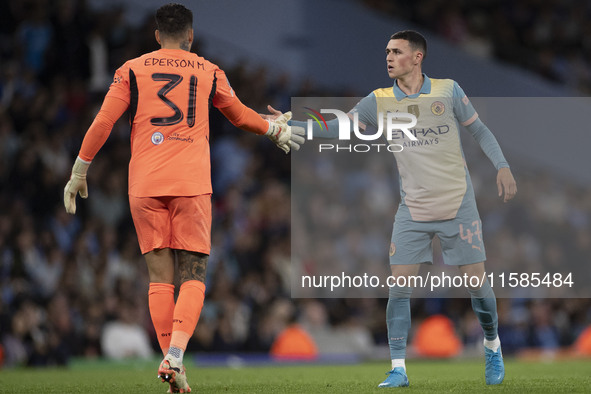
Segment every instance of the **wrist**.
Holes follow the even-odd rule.
[[[85,177],[87,173],[89,167],[91,163],[83,160],[79,157],[77,157],[72,168],[72,174],[79,176]]]
[[[272,134],[274,128],[272,123],[269,119],[265,119],[268,124],[268,126],[267,130],[264,135],[266,135],[267,136]]]

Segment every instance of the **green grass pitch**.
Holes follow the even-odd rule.
[[[550,363],[524,362],[508,359],[506,363],[506,378],[501,386],[485,386],[483,360],[411,361],[407,362],[411,387],[399,389],[378,389],[377,384],[384,379],[388,363],[366,363],[358,365],[285,365],[258,367],[229,368],[201,368],[187,363],[187,374],[194,393],[381,393],[395,390],[411,393],[478,393],[482,392],[525,393],[591,393],[591,360],[569,361],[558,361]],[[167,385],[155,378],[158,361],[148,362],[115,363],[111,362],[76,362],[67,368],[23,369],[0,369],[0,393],[166,393]]]

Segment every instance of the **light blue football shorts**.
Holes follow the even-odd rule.
[[[455,219],[425,222],[413,221],[407,206],[401,203],[395,217],[389,255],[391,265],[428,263],[433,264],[433,252],[432,241],[434,236],[438,237],[440,241],[444,263],[448,265],[462,265],[478,263],[486,260],[485,248],[482,238],[482,230],[481,221],[475,203],[463,201]]]

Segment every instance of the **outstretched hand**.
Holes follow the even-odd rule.
[[[506,202],[510,200],[515,196],[517,192],[517,188],[515,180],[509,168],[507,167],[498,169],[497,178],[498,196],[503,197],[503,201]],[[502,195],[504,191],[504,196]]]
[[[268,131],[264,134],[282,150],[286,153],[286,154],[290,152],[291,127],[289,126],[288,122],[291,118],[291,112],[287,112],[273,120],[267,119],[269,126]]]
[[[259,114],[262,118],[271,121],[275,121],[279,116],[283,115],[282,112],[275,109],[270,105],[269,106],[268,104],[267,109],[270,113],[271,114]]]
[[[299,150],[301,145],[305,142],[305,137],[306,130],[302,127],[297,126],[293,125],[289,125],[289,147],[294,150]],[[258,114],[263,118],[271,122],[277,122],[277,119],[284,115],[281,111],[277,110],[270,105],[266,106],[270,114]],[[289,152],[289,150],[286,150],[286,145],[279,146],[283,151]],[[291,112],[289,112],[290,116],[291,119]]]

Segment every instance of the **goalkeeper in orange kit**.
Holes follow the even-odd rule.
[[[191,392],[183,364],[183,353],[195,329],[204,301],[206,267],[211,245],[211,177],[209,145],[209,106],[215,106],[237,127],[256,134],[265,135],[286,152],[299,148],[297,142],[290,141],[289,113],[273,121],[267,121],[239,101],[220,67],[190,51],[193,40],[192,11],[179,4],[166,4],[156,11],[157,28],[155,35],[161,49],[128,61],[118,69],[100,110],[85,136],[70,179],[64,190],[64,203],[68,213],[74,214],[76,210],[76,194],[87,197],[86,173],[91,162],[108,137],[114,124],[123,113],[129,109],[131,129],[131,158],[129,166],[129,203],[141,251],[146,260],[149,274],[149,310],[164,358],[158,370],[158,376],[169,383],[171,392]],[[174,299],[175,287],[173,283],[175,257],[178,262],[180,287],[176,305]]]

